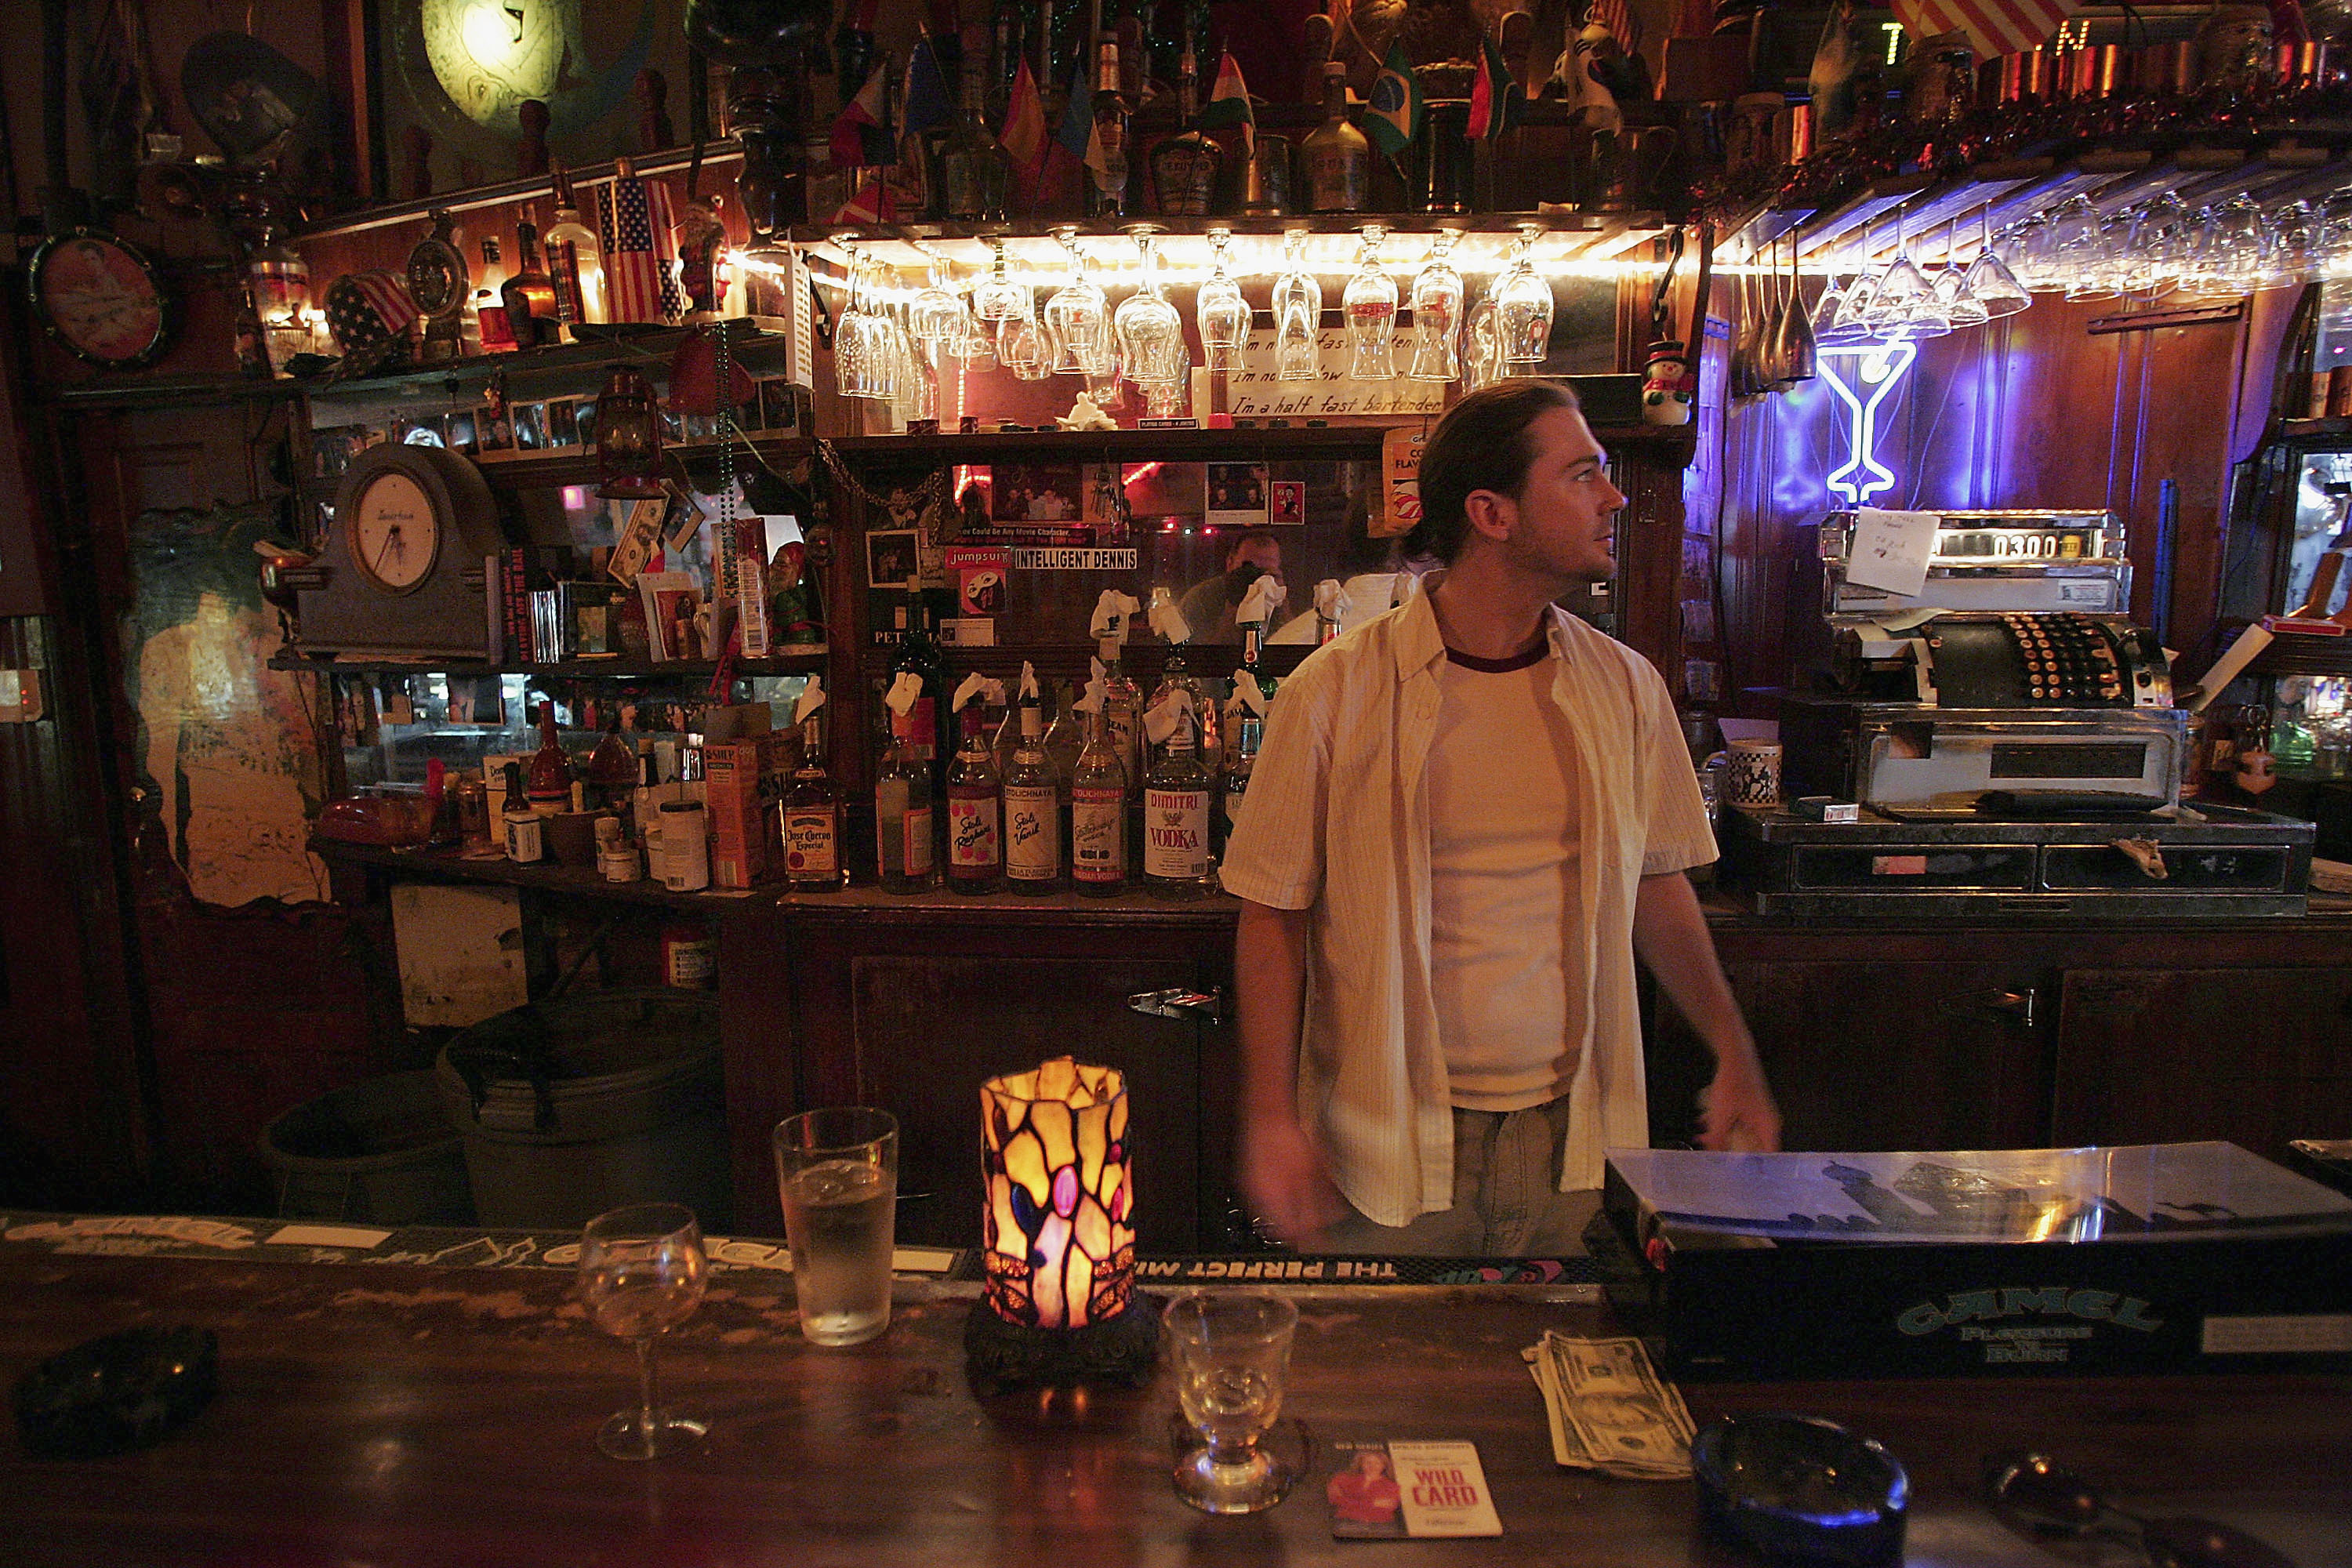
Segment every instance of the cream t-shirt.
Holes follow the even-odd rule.
[[[1580,931],[1574,744],[1565,715],[1550,696],[1553,675],[1549,646],[1540,646],[1520,660],[1487,661],[1450,651],[1438,673],[1439,704],[1428,765],[1431,851],[1431,987],[1453,1106],[1505,1112],[1538,1105],[1567,1092],[1581,1049],[1581,965],[1563,963],[1564,941]]]

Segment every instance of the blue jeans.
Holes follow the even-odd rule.
[[[1597,1191],[1558,1191],[1570,1103],[1565,1095],[1541,1105],[1507,1113],[1454,1108],[1454,1192],[1452,1207],[1422,1215],[1403,1226],[1381,1226],[1355,1209],[1325,1232],[1328,1251],[1349,1254],[1450,1257],[1582,1256],[1581,1232],[1599,1206]]]

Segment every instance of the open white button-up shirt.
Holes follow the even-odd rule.
[[[1342,1194],[1374,1222],[1396,1226],[1452,1205],[1453,1135],[1448,1081],[1430,984],[1431,836],[1425,766],[1439,705],[1438,669],[1446,654],[1426,591],[1315,652],[1283,686],[1221,871],[1227,891],[1271,908],[1313,911],[1298,1089],[1300,1118],[1328,1151]],[[1598,1188],[1606,1148],[1648,1143],[1641,1033],[1631,937],[1639,879],[1712,862],[1717,850],[1665,684],[1645,658],[1556,607],[1548,632],[1555,667],[1551,694],[1568,718],[1576,751],[1583,942],[1562,953],[1584,971],[1585,1017],[1567,1021],[1566,1039],[1583,1043],[1574,1080],[1560,1189]]]

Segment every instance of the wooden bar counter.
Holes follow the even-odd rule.
[[[1450,1437],[1476,1442],[1507,1531],[1499,1542],[1334,1542],[1318,1472],[1270,1513],[1209,1519],[1181,1505],[1168,1480],[1173,1396],[1164,1367],[1150,1388],[974,1396],[964,1379],[960,1333],[971,1288],[905,1279],[887,1335],[855,1350],[820,1351],[799,1338],[788,1275],[762,1267],[720,1268],[701,1311],[661,1348],[666,1399],[711,1422],[703,1451],[640,1466],[603,1458],[592,1443],[598,1422],[634,1396],[631,1353],[586,1322],[554,1237],[520,1267],[514,1243],[491,1236],[436,1251],[442,1262],[309,1262],[331,1254],[271,1241],[278,1222],[219,1222],[247,1237],[205,1258],[140,1255],[171,1222],[132,1221],[69,1242],[17,1215],[0,1242],[0,1371],[12,1380],[39,1360],[100,1331],[186,1321],[218,1331],[221,1392],[186,1428],[143,1453],[83,1462],[28,1460],[13,1434],[0,1440],[0,1562],[305,1568],[311,1564],[981,1565],[1553,1563],[1632,1568],[1752,1562],[1698,1531],[1692,1485],[1597,1479],[1554,1466],[1538,1394],[1518,1355],[1549,1327],[1591,1333],[1610,1326],[1585,1286],[1294,1286],[1301,1310],[1286,1409],[1320,1445],[1349,1436]],[[2119,1563],[2013,1535],[1976,1500],[1975,1474],[1985,1453],[2031,1444],[2079,1468],[2134,1512],[2210,1517],[2253,1533],[2305,1568],[2352,1563],[2352,1489],[2345,1436],[2352,1376],[1685,1385],[1695,1416],[1785,1409],[1829,1416],[1884,1440],[1914,1480],[1909,1564]],[[772,1244],[733,1243],[745,1259]]]

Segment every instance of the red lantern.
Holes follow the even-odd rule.
[[[646,499],[665,493],[661,474],[661,416],[652,387],[643,372],[623,365],[613,371],[596,405],[597,457],[600,478],[599,495],[606,498]]]

